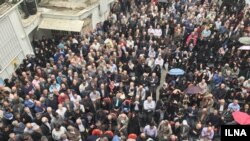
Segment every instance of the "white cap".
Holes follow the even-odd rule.
[[[188,125],[186,120],[183,120],[182,124],[184,125]]]

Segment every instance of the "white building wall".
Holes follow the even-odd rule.
[[[6,78],[10,78],[13,73],[18,65],[22,62],[26,55],[32,53],[32,48],[28,37],[24,30],[22,25],[21,20],[17,6],[21,1],[19,3],[14,6],[8,11],[2,15],[0,15],[0,43],[1,41],[0,48],[0,68],[1,66],[0,74],[0,78],[4,79]]]
[[[108,15],[110,11],[110,4],[115,0],[100,0],[100,2],[98,6],[93,9],[92,16],[92,27],[95,28],[96,24],[102,22],[107,19]]]
[[[33,53],[33,51],[32,47],[30,43],[30,41],[26,33],[22,24],[21,19],[19,12],[17,8],[14,8],[16,9],[12,11],[9,15],[9,17],[11,21],[12,25],[14,29],[19,42],[23,51],[25,55],[32,53]]]
[[[99,23],[101,20],[99,11],[99,7],[95,7],[92,12],[92,28],[94,29],[97,23]]]

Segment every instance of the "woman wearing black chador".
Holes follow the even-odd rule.
[[[128,134],[134,133],[135,134],[139,135],[140,133],[140,129],[139,118],[137,114],[133,112],[133,113],[130,114],[130,118],[128,124],[127,130]]]

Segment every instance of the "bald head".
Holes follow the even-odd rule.
[[[47,112],[50,113],[52,112],[52,108],[51,107],[47,107]]]
[[[82,123],[81,119],[77,119],[76,122],[77,124],[81,124]]]
[[[42,120],[43,123],[47,123],[48,122],[48,118],[47,117],[43,117]]]
[[[27,128],[31,129],[32,128],[32,124],[31,123],[27,123],[26,126]]]
[[[207,129],[207,132],[211,132],[212,131],[212,127],[210,125]]]

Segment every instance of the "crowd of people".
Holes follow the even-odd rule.
[[[232,112],[241,111],[250,114],[250,55],[249,51],[237,50],[242,44],[237,41],[242,36],[250,37],[250,6],[244,3],[244,0],[238,0],[231,4],[214,0],[168,0],[164,2],[159,2],[155,0],[122,0],[114,2],[107,20],[97,25],[95,29],[81,36],[74,35],[59,37],[36,39],[32,42],[35,56],[28,56],[13,74],[12,78],[3,80],[5,84],[0,88],[0,113],[0,141],[127,141],[205,141],[220,140],[220,125],[225,124],[237,124],[232,117]],[[162,75],[173,68],[180,68],[186,72],[182,75]],[[192,94],[184,93],[189,86],[199,86],[203,92]]]

